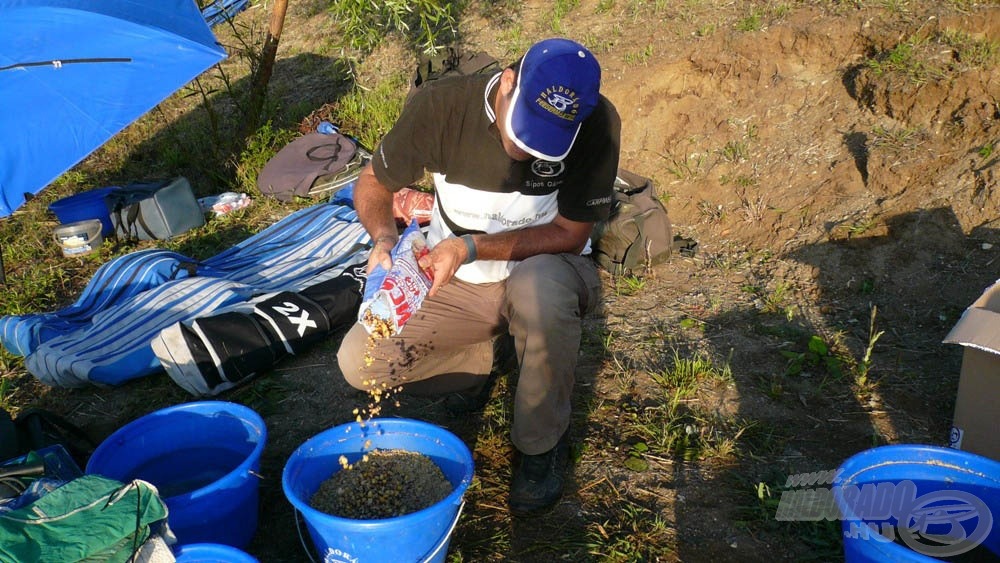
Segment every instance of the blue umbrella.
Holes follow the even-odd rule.
[[[28,199],[170,95],[226,56],[193,0],[0,0],[0,207],[0,220],[10,215]],[[0,255],[0,283],[5,282]]]
[[[0,219],[11,214],[30,197],[177,90],[226,56],[193,0],[0,0],[0,151]]]

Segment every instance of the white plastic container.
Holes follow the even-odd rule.
[[[54,239],[61,249],[64,256],[82,256],[90,253],[97,249],[103,243],[102,230],[102,222],[98,219],[91,219],[58,226],[55,230]]]

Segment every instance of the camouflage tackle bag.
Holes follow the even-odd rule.
[[[674,252],[693,254],[697,244],[691,240],[673,236],[671,222],[666,208],[656,195],[652,180],[620,168],[615,181],[611,213],[608,219],[596,224],[591,239],[594,259],[603,267],[614,274],[624,274],[661,264],[669,259]]]

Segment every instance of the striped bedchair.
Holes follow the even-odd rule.
[[[370,241],[353,208],[324,202],[295,212],[260,232],[210,258],[200,261],[166,250],[141,251],[115,258],[100,268],[75,303],[57,312],[0,317],[0,342],[9,352],[25,356],[25,368],[43,383],[55,386],[73,387],[90,383],[114,385],[163,370],[149,344],[160,331],[175,323],[204,316],[250,302],[257,296],[280,291],[297,291],[329,279],[366,260]]]

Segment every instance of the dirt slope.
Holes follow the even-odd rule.
[[[611,64],[606,90],[624,117],[623,164],[658,179],[680,231],[702,243],[700,257],[659,270],[638,297],[612,299],[606,325],[624,341],[642,340],[654,326],[667,332],[664,349],[697,349],[732,362],[736,384],[719,394],[700,393],[701,404],[758,424],[768,435],[764,455],[751,439],[735,463],[716,472],[704,468],[675,470],[670,488],[687,500],[673,502],[680,560],[792,560],[811,553],[807,546],[754,532],[747,536],[738,524],[748,488],[772,475],[831,468],[853,452],[883,443],[944,443],[949,424],[958,366],[957,351],[939,343],[964,307],[998,276],[995,245],[998,241],[997,157],[977,152],[1000,136],[1000,84],[996,68],[966,70],[920,84],[895,74],[879,75],[864,63],[913,35],[959,28],[976,37],[998,38],[1000,12],[995,7],[972,14],[944,13],[939,3],[912,4],[904,14],[862,10],[832,17],[823,9],[801,9],[755,33],[721,32],[700,40],[654,27],[632,49],[652,44],[655,55],[642,68]],[[842,381],[831,382],[817,368],[789,378],[783,351],[802,350],[802,335],[840,336],[855,358],[863,357],[873,305],[883,334],[873,354],[878,387],[865,391]],[[765,313],[779,290],[787,291],[781,302],[790,323]],[[703,322],[701,335],[677,329],[686,317]],[[929,57],[954,62],[954,53],[937,44]],[[650,354],[630,344],[615,354]]]

